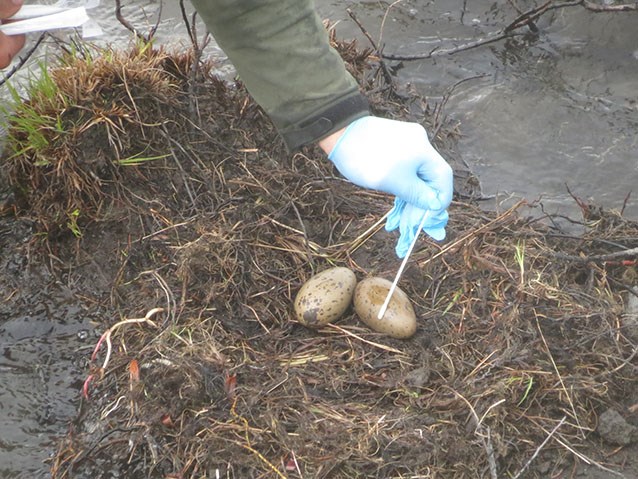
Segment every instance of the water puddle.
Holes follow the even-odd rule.
[[[51,453],[57,437],[66,429],[76,410],[82,380],[89,339],[93,342],[91,323],[85,313],[83,305],[63,287],[54,284],[42,291],[12,291],[3,280],[0,307],[0,382],[0,429],[2,433],[0,440],[0,476],[4,478],[25,478],[47,477],[48,467],[43,462]]]
[[[460,80],[480,75],[486,76],[458,85],[445,108],[450,117],[459,121],[462,134],[458,151],[481,179],[485,194],[542,199],[549,212],[560,212],[578,217],[575,204],[567,190],[567,186],[576,196],[619,211],[638,180],[638,158],[636,154],[638,122],[636,95],[638,72],[638,31],[635,27],[636,14],[593,14],[580,8],[559,10],[540,19],[541,35],[537,38],[510,40],[447,57],[406,64],[405,74],[427,95],[436,97]],[[446,15],[441,11],[436,21],[429,11],[418,12],[429,35],[422,38],[423,45],[403,45],[403,53],[425,51],[433,48],[430,29],[435,30],[442,44],[461,44],[501,28],[506,22],[502,15],[487,8],[490,2],[472,2],[473,13]],[[638,218],[638,200],[635,195],[627,203],[625,213],[629,218]],[[399,33],[402,39],[420,37],[406,25]],[[436,2],[439,7],[448,2]]]

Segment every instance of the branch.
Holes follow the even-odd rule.
[[[195,31],[195,18],[193,18],[193,24],[192,28],[187,14],[184,2],[184,0],[180,0],[179,4],[182,17],[184,23],[186,28],[187,34],[188,34],[194,49],[197,50],[197,39]]]
[[[209,43],[211,38],[210,33],[206,30],[200,43],[197,37],[197,27],[196,29],[197,11],[193,12],[191,20],[189,20],[184,0],[180,0],[180,11],[188,34],[197,60],[201,58],[202,53]]]
[[[547,11],[577,6],[581,6],[586,9],[595,13],[606,12],[638,11],[638,1],[634,4],[608,5],[600,5],[590,0],[568,0],[554,4],[554,0],[547,0],[544,4],[520,14],[517,18],[504,28],[499,31],[489,33],[483,38],[451,48],[445,48],[441,49],[437,47],[430,52],[412,55],[390,54],[383,54],[383,58],[390,60],[397,60],[406,61],[426,59],[440,56],[449,55],[468,50],[509,38],[524,35],[519,29],[526,26],[534,33],[539,32],[535,22]]]
[[[515,475],[514,479],[518,479],[523,474],[538,455],[539,453],[549,441],[556,432],[563,424],[566,420],[566,416],[564,416],[560,421],[553,429],[545,439],[536,450],[530,459],[526,463],[520,471]]]
[[[438,47],[428,53],[413,55],[384,55],[384,58],[392,60],[409,60],[426,59],[438,56],[448,55],[476,48],[480,46],[516,36],[524,35],[521,33],[517,33],[514,31],[525,26],[530,26],[533,32],[536,28],[534,21],[536,20],[552,6],[552,0],[549,0],[539,7],[530,10],[521,14],[512,22],[500,31],[491,33],[481,39],[452,48],[446,49],[438,49]]]
[[[122,7],[121,0],[115,0],[115,14],[117,19],[122,25],[136,36],[136,37],[145,42],[148,42],[152,39],[156,32],[160,22],[162,11],[163,2],[160,1],[159,11],[157,21],[155,25],[154,25],[146,36],[139,31],[127,20],[126,20],[122,14]]]
[[[157,19],[155,24],[151,29],[149,32],[148,36],[147,41],[150,41],[154,36],[159,26],[161,20],[163,8],[163,2],[164,1],[160,0],[159,6],[159,10],[157,15]]]
[[[350,8],[346,8],[346,11],[351,18],[357,25],[361,31],[366,37],[370,43],[379,58],[379,63],[385,80],[391,89],[394,87],[392,76],[387,66],[383,60],[384,56],[383,56],[381,51],[371,36],[355,15]]]
[[[15,73],[23,67],[33,54],[40,45],[46,35],[46,32],[41,34],[35,43],[24,55],[20,57],[19,61],[6,73],[0,81],[0,86],[4,85]]]
[[[441,120],[443,109],[454,91],[457,87],[465,82],[475,79],[484,78],[488,76],[487,74],[481,74],[462,79],[454,84],[446,90],[443,96],[441,101],[435,106],[434,111],[433,118],[434,116],[433,124],[433,128],[431,136],[432,139],[436,138],[443,124]]]
[[[604,262],[638,256],[638,247],[606,254],[587,256],[579,256],[569,255],[557,252],[552,255],[557,258],[581,263],[598,262]]]
[[[501,31],[499,32],[494,32],[481,39],[458,46],[453,48],[441,49],[437,47],[428,53],[410,55],[390,54],[383,54],[383,58],[391,60],[398,60],[407,61],[423,59],[427,59],[440,56],[449,55],[476,48],[480,46],[499,41],[504,39],[523,35],[523,33],[508,32],[508,33]]]
[[[609,5],[600,5],[592,1],[584,0],[582,5],[588,10],[596,13],[605,12],[611,12],[634,11],[638,11],[638,2],[631,4]]]
[[[542,14],[546,12],[551,5],[553,0],[548,0],[547,2],[539,7],[530,10],[521,14],[509,25],[504,28],[503,32],[507,33],[516,29],[520,28],[524,26],[532,25],[536,28],[534,21],[538,19]]]

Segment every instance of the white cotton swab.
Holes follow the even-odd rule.
[[[399,280],[407,263],[409,257],[413,249],[426,221],[431,215],[431,210],[427,210],[423,216],[413,239],[390,288],[387,296],[378,314],[377,319],[381,320],[385,314],[392,296],[397,286]]]

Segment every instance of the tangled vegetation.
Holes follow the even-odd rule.
[[[382,217],[392,204],[388,195],[361,190],[343,180],[313,148],[289,156],[267,118],[238,82],[222,82],[212,64],[195,68],[193,56],[140,45],[129,52],[107,51],[67,55],[37,82],[12,116],[3,170],[16,198],[10,209],[16,218],[34,222],[38,233],[27,246],[33,258],[55,255],[56,275],[85,279],[76,286],[100,313],[100,340],[89,359],[78,415],[51,462],[52,477],[212,477],[517,477],[524,472],[541,477],[558,475],[577,460],[588,460],[606,470],[599,453],[618,446],[601,441],[598,417],[607,410],[625,411],[636,392],[637,325],[625,307],[637,281],[638,224],[583,202],[582,236],[563,232],[556,219],[539,214],[541,206],[521,203],[502,210],[485,211],[468,195],[458,196],[452,206],[448,240],[440,244],[424,240],[418,246],[400,284],[413,301],[420,321],[417,334],[408,341],[388,339],[365,328],[350,310],[340,322],[315,331],[293,322],[292,304],[296,291],[314,273],[332,265],[348,266],[361,278],[370,275],[392,278],[399,263],[391,254],[395,237],[382,229]],[[377,57],[353,43],[335,42],[380,115],[432,120],[430,107],[419,97],[400,95],[377,74]],[[438,127],[437,144],[453,158],[453,132]],[[457,167],[457,191],[474,191],[477,184]]]

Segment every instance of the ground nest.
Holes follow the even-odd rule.
[[[288,155],[268,120],[239,84],[217,80],[214,66],[193,68],[193,56],[137,46],[132,52],[66,57],[48,75],[51,90],[26,102],[11,120],[4,181],[11,186],[13,201],[4,210],[34,228],[33,240],[22,246],[33,260],[47,258],[56,274],[91,298],[102,319],[95,327],[103,334],[89,359],[77,416],[51,461],[52,477],[198,478],[203,477],[479,477],[558,476],[576,461],[590,461],[604,469],[614,468],[614,456],[600,455],[636,441],[635,409],[638,321],[627,305],[637,284],[638,224],[582,202],[581,234],[565,233],[555,217],[541,215],[542,205],[522,203],[488,212],[464,195],[452,204],[447,240],[441,243],[421,239],[400,284],[414,303],[419,322],[417,334],[409,340],[395,340],[370,332],[350,310],[341,320],[318,331],[305,328],[291,319],[294,293],[314,273],[333,265],[350,267],[360,279],[372,274],[392,279],[400,261],[393,256],[395,234],[384,232],[382,218],[391,206],[392,197],[354,187],[339,176],[316,149]],[[400,94],[377,73],[377,58],[352,43],[336,43],[380,115],[431,122],[431,110],[421,98]],[[627,435],[615,436],[601,433],[601,414],[618,412]],[[453,160],[453,131],[437,127],[436,143]],[[472,187],[457,166],[457,192]],[[34,113],[39,119],[27,128],[18,116]]]

